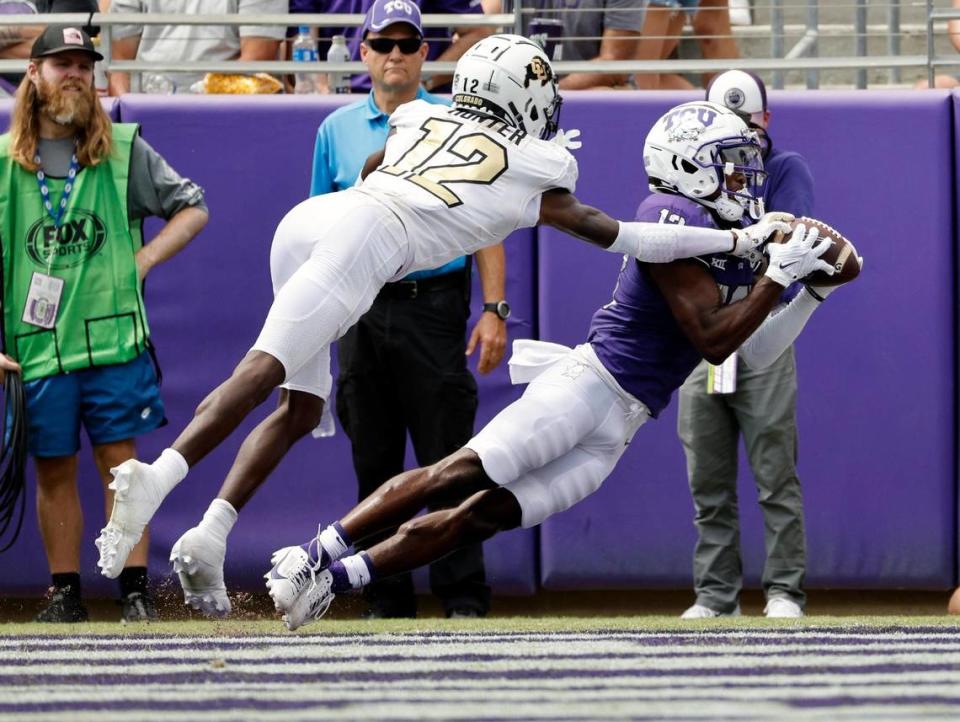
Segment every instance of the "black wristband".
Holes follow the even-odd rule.
[[[817,292],[812,289],[810,285],[804,284],[804,287],[811,296],[819,303],[825,302],[825,297],[820,296]]]

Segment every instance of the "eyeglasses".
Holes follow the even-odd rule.
[[[398,47],[401,53],[407,55],[416,53],[419,49],[423,42],[422,38],[416,37],[399,39],[382,37],[380,38],[369,38],[364,41],[367,46],[374,51],[380,54],[388,54],[392,52],[394,47]]]

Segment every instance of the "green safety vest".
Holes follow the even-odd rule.
[[[35,174],[25,170],[10,158],[10,134],[0,135],[0,244],[2,248],[3,308],[3,338],[6,352],[21,364],[25,381],[92,367],[129,362],[145,350],[149,336],[140,281],[136,272],[135,254],[142,246],[142,222],[129,220],[127,193],[131,152],[138,125],[114,123],[111,158],[94,167],[84,167],[78,173],[59,229],[44,207]],[[22,320],[34,272],[64,280],[54,326],[48,329]],[[56,208],[66,180],[47,178],[51,199]]]

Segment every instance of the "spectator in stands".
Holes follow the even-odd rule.
[[[281,26],[261,26],[119,25],[114,27],[111,48],[113,60],[171,61],[226,60],[256,61],[276,59],[286,29]],[[113,0],[110,13],[158,13],[192,15],[214,15],[283,14],[287,12],[287,0]],[[203,73],[143,73],[141,90],[145,92],[168,93],[188,93],[192,84],[203,77]],[[129,74],[123,73],[110,73],[110,95],[121,95],[131,90]]]
[[[136,452],[134,438],[164,424],[164,412],[143,304],[142,283],[151,268],[179,252],[203,227],[208,219],[201,188],[177,175],[137,134],[137,125],[112,123],[99,104],[93,85],[94,60],[102,59],[88,35],[80,29],[51,26],[33,43],[27,75],[18,89],[9,133],[0,138],[0,231],[2,255],[4,357],[0,366],[22,372],[28,417],[27,444],[36,466],[38,518],[52,576],[50,602],[36,619],[42,622],[80,622],[88,617],[81,600],[79,565],[83,519],[77,487],[77,460],[81,424],[86,430],[105,490],[108,514],[112,506],[109,469]],[[147,587],[147,538],[143,538],[119,575],[124,621],[156,620],[156,612]],[[142,245],[141,221],[150,214],[169,220],[150,243]]]
[[[42,25],[31,26],[15,25],[0,25],[0,59],[20,59],[29,57],[29,51],[33,41],[42,31]],[[30,0],[0,0],[0,16],[7,15],[20,15],[35,14],[37,10],[35,3]]]
[[[960,78],[952,75],[935,75],[933,88],[944,89],[951,89],[960,86]],[[955,49],[960,51],[960,19],[949,20],[947,24],[947,30],[950,41]],[[919,89],[926,89],[930,87],[927,78],[917,81],[915,87]],[[960,9],[960,0],[952,0],[952,7],[955,9]]]
[[[742,580],[737,493],[738,439],[742,433],[764,516],[766,559],[761,582],[767,601],[765,613],[768,617],[802,617],[806,597],[802,587],[806,566],[802,492],[796,468],[797,444],[796,409],[797,385],[794,351],[791,344],[768,368],[752,369],[735,353],[720,366],[711,366],[704,360],[679,389],[678,432],[686,453],[688,478],[696,512],[695,523],[698,533],[694,556],[695,603],[681,615],[686,619],[738,615]],[[794,152],[775,149],[767,133],[770,118],[765,87],[760,77],[737,69],[718,75],[707,90],[706,99],[732,109],[759,134],[764,151],[763,166],[768,175],[763,194],[767,210],[789,212],[798,217],[812,215],[814,199],[813,179],[805,158]],[[796,283],[785,290],[775,314],[801,290]]]
[[[704,59],[734,59],[739,57],[739,51],[731,29],[728,0],[650,0],[643,28],[643,37],[636,58],[642,60],[668,59],[677,48],[686,21],[689,17]],[[636,87],[643,89],[691,89],[695,87],[685,78],[676,74],[645,74],[636,75]],[[703,83],[708,84],[713,74],[704,74]]]
[[[97,0],[0,0],[0,15],[21,15],[51,13],[98,12]],[[43,24],[29,26],[17,25],[4,26],[0,22],[0,59],[28,59],[33,40],[45,29]],[[13,94],[24,76],[20,73],[0,75],[0,97]]]
[[[448,29],[428,28],[423,35],[428,47],[426,61],[452,62],[458,60],[472,45],[493,32],[490,28],[467,26],[455,26]],[[374,0],[289,0],[291,13],[342,13],[367,14]],[[405,5],[416,4],[423,14],[480,14],[482,10],[477,0],[394,0]],[[330,44],[329,39],[334,35],[345,35],[353,60],[361,60],[361,28],[357,26],[338,28],[320,28],[318,32],[319,40],[319,57],[323,59]],[[425,89],[434,93],[449,93],[452,74],[426,77],[423,82]],[[368,73],[352,78],[352,92],[368,92],[372,85]]]
[[[477,385],[466,365],[465,347],[471,275],[469,257],[461,257],[439,268],[418,272],[383,287],[370,309],[338,342],[339,370],[336,408],[343,428],[351,440],[354,466],[359,486],[359,500],[363,500],[385,481],[403,471],[407,437],[409,433],[419,466],[432,464],[459,448],[472,436],[477,404]],[[313,160],[311,196],[338,191],[353,187],[367,157],[386,144],[389,116],[400,104],[418,99],[445,104],[449,102],[424,91],[420,84],[420,70],[427,53],[426,44],[416,45],[422,38],[420,13],[415,3],[375,0],[365,20],[361,57],[369,69],[373,87],[369,97],[333,112],[320,126]],[[489,589],[485,582],[482,546],[478,544],[459,550],[430,566],[431,587],[448,616],[484,616],[489,609]],[[486,304],[466,346],[467,353],[480,348],[479,373],[488,373],[501,361],[506,345],[505,259],[502,243],[475,253]],[[416,600],[409,572],[373,583],[363,591],[370,605],[366,617],[416,617]],[[386,529],[384,534],[364,541],[365,546],[377,543],[394,531]],[[410,41],[412,53],[397,44]]]
[[[536,18],[559,19],[562,23],[562,61],[596,61],[629,60],[636,58],[639,51],[644,21],[644,7],[647,0],[580,0],[573,4],[556,0],[541,0],[533,3],[523,3],[523,8],[537,7]],[[624,73],[573,73],[561,78],[560,89],[569,90],[627,86],[631,77]],[[502,0],[483,0],[484,11],[491,14],[502,12]],[[530,35],[530,19],[525,17],[524,34]]]

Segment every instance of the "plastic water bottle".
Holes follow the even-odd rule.
[[[331,41],[331,45],[325,59],[329,62],[349,62],[351,58],[343,35],[334,35]],[[328,82],[330,93],[350,93],[351,87],[351,79],[349,73],[342,73],[328,72]]]
[[[318,62],[317,44],[310,34],[309,28],[305,26],[300,26],[292,46],[292,61],[307,64],[314,64]],[[313,78],[313,65],[310,72],[295,72],[295,84],[294,88],[296,94],[311,94],[316,92],[316,87]]]
[[[94,67],[94,84],[97,95],[103,97],[109,95],[109,82],[106,70],[103,61],[97,61]],[[95,49],[99,52],[101,42],[99,35],[91,39]]]

